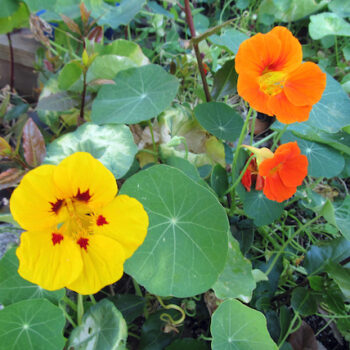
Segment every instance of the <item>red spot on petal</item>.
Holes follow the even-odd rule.
[[[62,206],[64,201],[65,200],[59,199],[58,198],[56,202],[50,202],[51,206],[51,211],[55,213],[56,214],[58,214],[58,212]]]
[[[103,225],[108,224],[108,223],[105,217],[101,215],[99,215],[97,220],[96,223],[98,226],[102,226]]]
[[[77,193],[74,197],[76,199],[80,201],[87,202],[90,200],[91,196],[89,192],[89,189],[84,192],[81,193],[80,190],[80,188],[78,188],[78,192]]]
[[[52,239],[51,237],[53,244],[53,245],[60,244],[60,243],[64,238],[62,234],[56,233],[52,233]]]
[[[86,250],[87,250],[87,248],[89,240],[90,239],[81,237],[77,242],[78,245],[82,248]]]

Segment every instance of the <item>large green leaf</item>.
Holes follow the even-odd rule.
[[[331,11],[342,17],[350,17],[350,3],[349,1],[339,0],[333,0],[329,3],[328,7]]]
[[[218,138],[228,141],[235,141],[239,137],[241,130],[243,126],[243,121],[241,117],[234,109],[230,107],[226,104],[221,102],[210,102],[197,105],[194,110],[195,115],[201,126]]]
[[[26,27],[28,26],[29,12],[27,7],[24,3],[20,3],[18,8],[17,9],[12,15],[8,17],[4,17],[0,18],[0,34],[4,34],[9,33],[13,31],[13,29],[18,28]]]
[[[53,10],[57,0],[24,0],[24,1],[28,6],[29,10],[32,12],[36,12],[42,10]]]
[[[317,40],[329,35],[346,36],[350,36],[350,24],[342,18],[337,15],[338,14],[328,12],[324,12],[310,17],[309,32],[312,39]]]
[[[122,39],[118,39],[109,44],[105,45],[99,44],[96,45],[95,52],[99,53],[99,55],[115,55],[129,58],[139,66],[145,65],[149,63],[148,59],[143,53],[139,45],[131,41],[126,40]]]
[[[310,275],[320,273],[324,271],[326,265],[330,262],[338,263],[349,257],[350,247],[350,241],[344,238],[338,238],[330,241],[325,242],[319,245],[312,245],[308,251],[305,258],[304,262],[304,266],[307,271]]]
[[[44,163],[57,164],[68,156],[76,152],[87,152],[99,160],[114,174],[116,178],[120,178],[124,176],[132,165],[137,149],[130,131],[128,127],[124,125],[106,125],[100,126],[90,123],[86,123],[79,127],[76,131],[67,134],[57,139],[48,146],[47,153]]]
[[[125,264],[125,271],[132,276],[150,292],[162,296],[173,295],[177,297],[187,297],[202,293],[210,288],[214,283],[223,269],[227,255],[228,243],[228,221],[224,210],[215,196],[211,192],[195,182],[179,170],[165,165],[157,165],[142,171],[128,179],[121,189],[121,193],[134,197],[142,203],[149,216],[150,222],[147,236],[143,244]]]
[[[230,28],[223,31],[220,36],[215,34],[215,35],[210,36],[209,39],[212,43],[221,47],[234,54],[236,54],[241,43],[247,39],[248,39],[248,36],[239,31],[235,29]]]
[[[104,298],[103,300],[94,305],[85,313],[82,321],[82,325],[74,329],[71,334],[68,341],[68,350],[87,350],[91,349],[98,350],[125,350],[125,347],[127,335],[127,325],[121,313],[116,308],[113,303]]]
[[[102,55],[104,56],[99,56],[95,58],[95,59],[89,68],[87,75],[87,82],[90,82],[96,79],[109,79],[111,80],[115,78],[118,72],[137,66],[137,64],[132,60],[130,58],[116,55]]]
[[[71,95],[66,92],[59,92],[61,93],[51,94],[47,96],[40,97],[37,107],[38,110],[53,111],[66,111],[78,106],[80,103],[80,101],[73,99]]]
[[[216,295],[219,299],[234,298],[239,298],[244,302],[248,303],[252,297],[252,293],[256,286],[256,284],[252,272],[251,262],[242,255],[239,244],[233,237],[229,237],[229,250],[225,266],[223,271],[212,288],[214,289]]]
[[[98,124],[115,123],[126,123],[131,124],[150,119],[157,116],[161,112],[168,107],[176,95],[178,87],[178,82],[175,77],[164,71],[160,66],[154,65],[147,65],[122,71],[116,76],[115,81],[116,85],[108,85],[101,88],[92,106],[92,120]]]
[[[272,340],[268,332],[265,318],[263,314],[246,306],[240,302],[234,299],[230,299],[223,302],[214,313],[212,317],[211,328],[211,333],[213,338],[212,343],[212,350],[249,350],[253,349],[266,350],[277,350],[277,346]]]
[[[19,263],[15,253],[16,248],[12,248],[6,253],[0,261],[0,303],[6,306],[7,305],[15,303],[19,301],[30,299],[45,298],[55,303],[62,299],[65,293],[64,289],[56,291],[47,291],[38,286],[27,281],[20,277],[17,271],[18,269]]]
[[[277,20],[285,22],[292,22],[307,16],[312,13],[317,11],[326,5],[330,1],[324,0],[319,1],[315,0],[281,0],[278,1],[274,0],[263,0],[259,8],[259,18],[263,15],[273,15]]]
[[[0,18],[8,17],[12,15],[18,10],[19,6],[19,1],[17,0],[2,0],[1,3],[1,11]]]
[[[335,218],[335,222],[337,226],[343,235],[346,239],[350,240],[350,195],[347,195],[343,202],[341,204],[339,203],[335,203],[334,205],[335,213],[334,211]]]
[[[309,141],[299,138],[292,133],[287,131],[282,137],[282,142],[285,143],[289,142],[296,141],[300,149],[302,154],[306,155],[308,159],[308,176],[318,177],[322,176],[324,177],[331,178],[340,174],[344,167],[345,161],[341,154],[335,150],[325,145],[314,142]]]
[[[65,319],[61,310],[45,299],[34,299],[19,302],[6,307],[0,311],[0,348],[4,350],[62,350],[65,344],[65,339],[63,336],[63,330],[65,323]]]
[[[303,134],[310,131],[316,132],[320,130],[330,133],[335,133],[339,131],[344,127],[350,124],[349,118],[350,112],[350,99],[338,82],[327,73],[327,85],[321,99],[312,109],[308,120],[302,123],[294,123],[288,126],[288,130],[291,130]],[[273,124],[273,129],[281,129],[284,125],[281,123],[277,122]]]
[[[58,87],[62,90],[68,90],[79,80],[82,75],[83,71],[82,63],[78,60],[73,60],[64,66],[62,70],[59,72],[58,79]]]

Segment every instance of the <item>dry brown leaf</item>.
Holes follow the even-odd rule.
[[[28,165],[35,167],[41,164],[45,156],[46,152],[46,148],[44,139],[41,132],[30,117],[24,126],[22,138],[23,138],[24,157]]]
[[[307,323],[303,321],[299,329],[295,332],[291,334],[289,338],[289,342],[294,350],[317,350],[318,348],[317,341],[314,333],[312,329]]]
[[[71,31],[77,34],[81,35],[81,32],[79,26],[70,18],[62,14],[61,13],[61,17],[64,22]]]

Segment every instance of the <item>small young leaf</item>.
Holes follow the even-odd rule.
[[[37,126],[30,117],[24,126],[23,131],[23,141],[24,157],[28,165],[35,167],[41,164],[46,154],[46,149],[45,142],[43,136],[41,132]]]

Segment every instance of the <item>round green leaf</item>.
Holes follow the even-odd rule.
[[[47,154],[44,162],[50,164],[57,164],[68,156],[76,152],[87,152],[99,160],[113,173],[116,178],[120,178],[124,176],[132,165],[137,149],[130,131],[128,127],[124,125],[106,125],[100,126],[90,123],[86,123],[79,127],[76,131],[67,134],[61,137],[50,144],[47,149]]]
[[[74,329],[69,337],[67,350],[86,350],[90,349],[99,350],[124,350],[127,336],[127,325],[121,314],[112,303],[106,299],[103,300],[89,308],[89,310],[85,313],[82,321],[82,325]]]
[[[307,156],[309,164],[308,165],[308,175],[315,177],[321,177],[321,176],[329,178],[339,175],[342,171],[345,165],[345,161],[341,154],[332,148],[318,143],[309,141],[294,136],[290,131],[282,136],[282,142],[285,143],[289,142],[296,141],[301,151],[301,153]]]
[[[210,288],[214,283],[224,267],[228,248],[228,221],[224,210],[215,196],[211,192],[195,182],[179,170],[165,165],[157,165],[142,171],[128,179],[121,189],[121,193],[134,197],[142,203],[149,216],[150,222],[147,236],[143,244],[125,264],[125,271],[131,275],[151,293],[163,296],[173,295],[177,297],[187,297],[202,293]]]
[[[339,0],[334,0],[329,3],[328,7],[331,11],[335,13],[341,17],[350,17],[350,3],[349,1]]]
[[[216,296],[221,299],[232,298],[238,298],[247,303],[251,300],[253,290],[255,289],[256,285],[252,272],[252,267],[250,261],[243,256],[240,250],[239,244],[233,237],[229,237],[229,250],[225,266],[223,271],[212,288],[215,292]]]
[[[298,312],[302,315],[304,316],[308,316],[314,314],[317,310],[317,301],[315,297],[312,293],[311,291],[306,288],[300,287],[298,287],[292,291],[291,304],[294,310]]]
[[[8,17],[12,15],[18,10],[19,5],[19,1],[17,0],[3,0],[1,3],[1,18]]]
[[[45,298],[55,303],[62,299],[65,293],[64,289],[56,291],[47,291],[38,286],[27,281],[20,277],[17,271],[18,269],[19,263],[15,253],[16,248],[12,248],[6,253],[0,261],[0,303],[6,306],[23,300],[32,299]]]
[[[102,55],[104,56],[99,56],[95,58],[93,62],[89,68],[87,75],[87,82],[90,82],[96,79],[110,79],[110,80],[114,79],[118,72],[137,66],[137,64],[132,60],[130,58],[116,55]]]
[[[350,24],[342,18],[337,15],[337,14],[329,12],[324,12],[319,14],[310,16],[309,32],[312,39],[317,40],[329,35],[350,36]]]
[[[235,141],[239,137],[241,130],[243,126],[243,121],[239,114],[233,109],[224,103],[218,102],[210,102],[198,105],[197,105],[194,111],[196,118],[199,122],[201,126],[218,138],[228,141]]]
[[[178,87],[178,82],[176,78],[165,71],[160,66],[154,65],[148,65],[140,67],[133,68],[119,72],[114,80],[116,84],[103,86],[100,90],[92,106],[92,119],[96,124],[117,123],[124,123],[131,124],[150,119],[156,116],[169,106],[176,95]]]
[[[228,189],[228,182],[227,171],[219,164],[218,164],[214,166],[211,176],[210,181],[211,186],[220,198],[221,197],[222,197],[227,189]]]
[[[0,311],[0,348],[8,350],[62,350],[65,344],[65,339],[63,336],[63,328],[65,324],[65,319],[61,310],[45,299],[34,299],[19,302],[6,307]]]
[[[269,224],[280,217],[282,213],[284,208],[283,203],[279,203],[275,201],[270,200],[264,195],[262,191],[257,191],[252,188],[250,192],[246,192],[242,198],[244,211],[247,216],[253,219],[256,226],[260,226]],[[244,187],[239,194],[241,195],[242,191],[245,191]]]
[[[214,313],[212,317],[211,332],[213,338],[212,343],[212,350],[248,350],[252,349],[267,350],[277,350],[277,346],[272,340],[268,332],[265,318],[263,314],[246,306],[240,302],[234,299],[230,299],[223,302]]]

